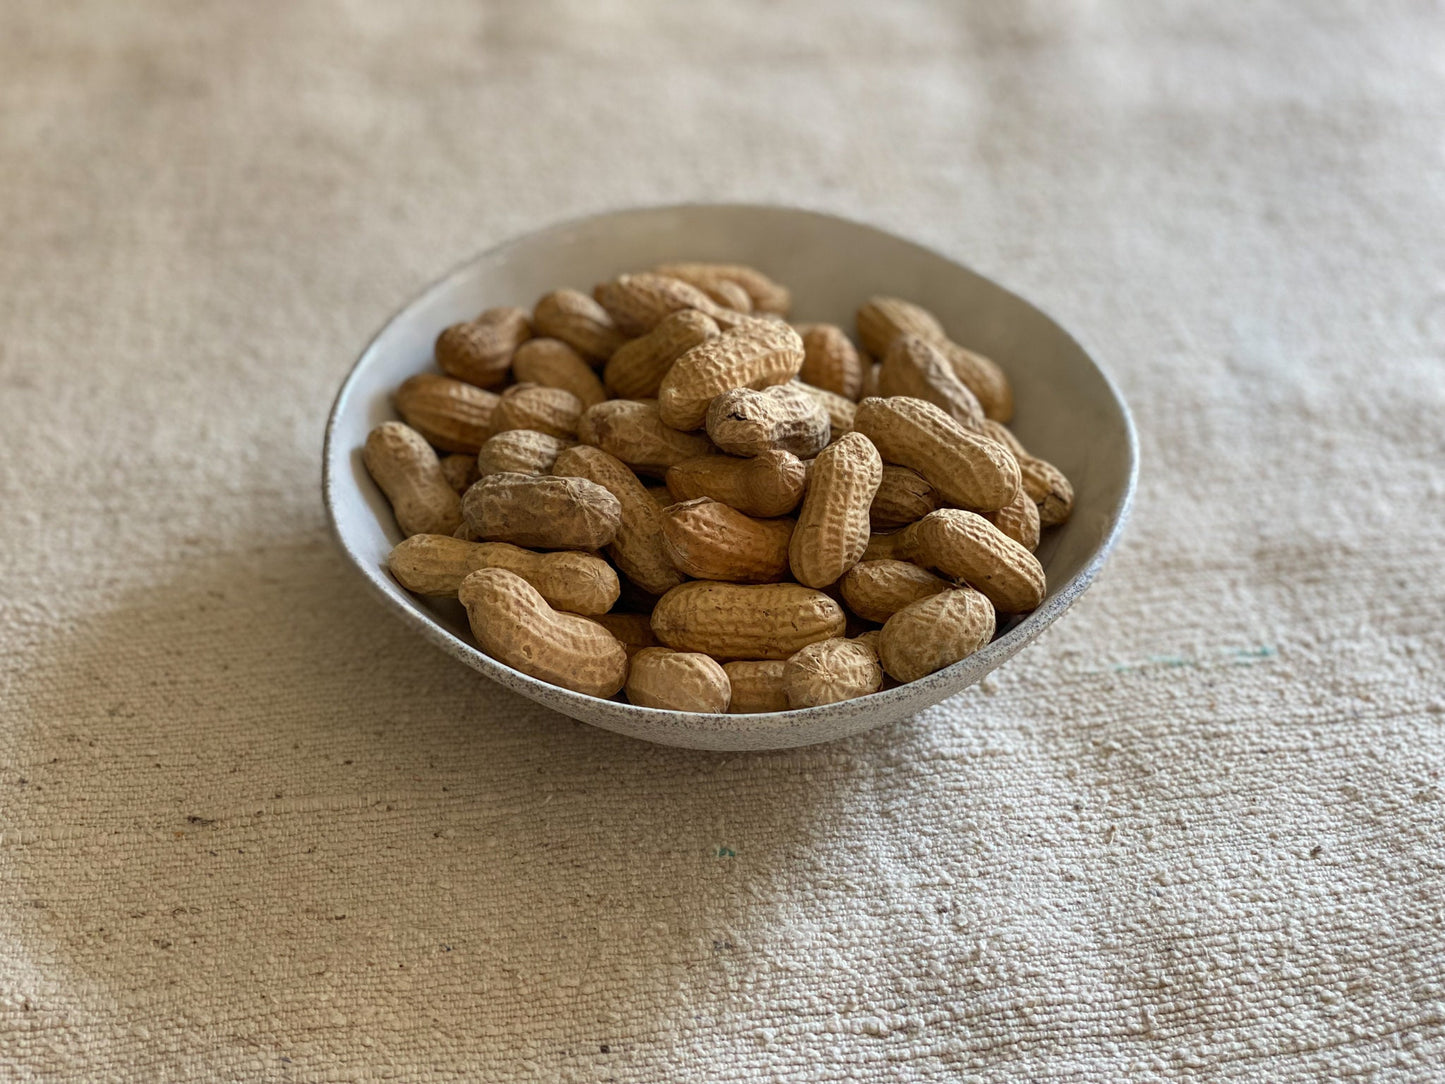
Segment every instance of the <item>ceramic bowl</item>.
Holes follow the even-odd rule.
[[[913,715],[961,691],[1007,660],[1060,616],[1086,590],[1120,533],[1135,485],[1137,450],[1131,418],[1117,390],[1079,343],[1041,311],[989,280],[925,247],[862,224],[819,213],[773,206],[697,205],[617,211],[556,225],[502,244],[459,267],[402,308],[364,349],[337,396],[327,424],[323,498],[340,549],[387,607],[425,639],[509,689],[581,721],[651,742],[715,750],[756,750],[792,747],[837,739]],[[623,272],[681,259],[755,264],[793,289],[795,320],[833,322],[851,330],[857,306],[875,293],[913,299],[936,314],[956,340],[995,359],[1007,371],[1016,392],[1015,431],[1028,449],[1062,467],[1076,488],[1072,519],[1045,535],[1038,554],[1047,574],[1049,596],[1039,609],[1006,627],[983,651],[921,680],[847,703],[768,714],[722,715],[671,712],[591,697],[541,682],[480,653],[473,645],[464,611],[456,601],[413,598],[386,571],[386,554],[400,538],[387,502],[365,471],[360,451],[370,428],[396,416],[388,396],[408,375],[433,368],[433,341],[441,329],[497,304],[530,307],[541,294],[564,285],[584,289]],[[477,706],[480,716],[497,709],[491,703]]]

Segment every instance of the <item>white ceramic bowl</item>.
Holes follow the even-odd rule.
[[[1078,343],[1042,312],[994,283],[926,248],[861,224],[818,213],[770,206],[691,205],[617,211],[557,225],[500,245],[463,265],[404,306],[368,345],[340,389],[329,418],[324,457],[324,499],[337,542],[385,605],[426,639],[510,689],[583,722],[666,745],[722,750],[751,750],[793,747],[840,738],[912,715],[964,689],[1009,658],[1063,613],[1085,591],[1121,531],[1135,485],[1137,450],[1131,418],[1115,387]],[[433,342],[439,330],[497,304],[529,307],[546,291],[569,285],[584,290],[619,273],[680,260],[743,262],[758,266],[792,288],[797,320],[833,322],[851,330],[857,306],[875,293],[915,300],[936,314],[956,340],[1000,362],[1014,385],[1017,407],[1014,429],[1028,449],[1062,467],[1076,488],[1076,505],[1068,523],[1047,533],[1037,553],[1047,573],[1049,592],[1043,606],[1010,626],[981,652],[919,681],[847,703],[770,714],[728,715],[678,713],[594,698],[535,680],[481,653],[473,646],[464,611],[456,601],[417,599],[399,587],[385,570],[387,553],[400,538],[387,502],[362,467],[361,449],[369,429],[395,415],[388,396],[407,376],[433,367]]]

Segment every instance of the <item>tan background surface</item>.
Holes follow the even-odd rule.
[[[1441,533],[1445,531],[1445,13],[1438,4],[711,4],[67,3],[9,0],[0,9],[0,692],[0,1076],[24,1080],[814,1080],[1425,1079],[1445,1064],[1445,718]],[[725,757],[647,747],[550,715],[447,660],[385,617],[331,548],[317,495],[321,429],[332,392],[369,333],[418,286],[481,247],[557,218],[614,206],[688,199],[777,200],[858,216],[937,246],[1030,297],[1080,333],[1116,375],[1137,414],[1145,456],[1138,510],[1121,551],[1078,609],[986,684],[911,722],[835,746]]]

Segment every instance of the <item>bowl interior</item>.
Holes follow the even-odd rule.
[[[1042,312],[990,281],[919,245],[857,223],[807,211],[757,206],[683,206],[614,212],[552,227],[501,245],[458,268],[403,308],[367,346],[337,397],[328,425],[323,490],[336,539],[370,584],[397,614],[448,652],[514,690],[581,720],[664,744],[721,749],[781,748],[829,740],[911,715],[974,682],[1042,631],[1086,588],[1123,523],[1134,484],[1136,453],[1132,423],[1116,390],[1079,344]],[[844,704],[764,715],[715,716],[662,711],[584,696],[526,677],[474,649],[463,611],[455,601],[418,600],[397,586],[386,571],[386,556],[400,537],[387,503],[362,466],[361,449],[370,428],[396,416],[389,395],[408,375],[433,368],[433,342],[440,329],[498,304],[529,308],[541,294],[568,284],[582,290],[622,272],[678,260],[742,262],[758,266],[794,290],[794,320],[834,322],[851,331],[856,308],[871,295],[888,294],[914,300],[934,312],[957,341],[997,360],[1012,380],[1018,410],[1012,427],[1028,449],[1060,466],[1076,487],[1076,505],[1068,524],[1047,533],[1037,553],[1048,575],[1049,597],[1040,609],[1017,622],[980,653],[918,682]]]

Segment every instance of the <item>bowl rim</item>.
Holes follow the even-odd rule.
[[[556,711],[547,701],[558,698],[585,706],[621,709],[623,714],[660,720],[680,716],[725,721],[720,731],[784,732],[795,722],[802,728],[825,716],[834,719],[867,715],[907,699],[927,698],[946,685],[944,693],[929,700],[935,704],[975,683],[1048,628],[1088,589],[1116,546],[1133,506],[1139,473],[1139,443],[1133,417],[1119,387],[1077,336],[1043,308],[944,252],[892,230],[825,211],[778,203],[692,201],[672,204],[647,204],[605,209],[562,219],[506,238],[458,262],[392,311],[369,338],[345,376],[328,413],[323,444],[322,495],[331,537],[386,608],[410,624],[422,636],[489,677],[494,667],[509,676],[521,692],[535,687],[540,695],[528,698]],[[641,706],[580,693],[534,678],[486,654],[416,608],[398,604],[376,568],[349,544],[337,515],[339,479],[333,465],[341,418],[350,402],[360,372],[387,331],[410,310],[449,287],[474,266],[510,248],[606,219],[633,215],[677,213],[692,211],[763,212],[805,216],[874,232],[973,274],[1042,316],[1077,348],[1109,393],[1123,423],[1128,467],[1124,487],[1109,513],[1107,532],[1087,564],[1047,597],[1044,603],[972,655],[916,681],[839,703],[764,713],[693,713]],[[961,667],[978,671],[976,677],[955,689],[953,677]]]

